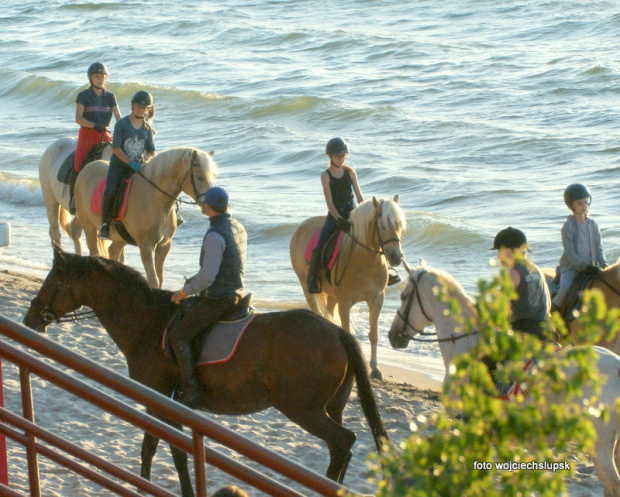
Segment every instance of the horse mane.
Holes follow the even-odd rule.
[[[136,270],[116,261],[101,257],[89,256],[85,257],[77,256],[73,256],[67,259],[67,268],[75,272],[80,277],[88,278],[99,271],[110,276],[113,281],[121,288],[125,289],[131,293],[133,299],[139,295],[144,296],[144,301],[149,304],[160,305],[167,302],[174,306],[170,300],[171,291],[157,289],[151,287],[145,277]]]
[[[190,161],[193,153],[196,152],[201,170],[202,170],[209,185],[214,184],[218,171],[217,165],[210,155],[199,149],[191,147],[171,147],[157,154],[144,165],[144,174],[153,182],[158,183],[161,177],[165,175],[172,169],[173,169],[179,160]]]
[[[475,315],[477,312],[475,308],[475,301],[465,290],[459,282],[451,275],[445,271],[431,267],[423,263],[415,269],[414,273],[411,273],[410,278],[414,278],[418,272],[424,270],[436,278],[439,282],[444,284],[448,290],[450,297],[457,299],[462,311],[468,310]]]
[[[369,223],[373,218],[375,214],[375,207],[373,201],[368,201],[361,204],[351,212],[350,219],[353,224],[353,232],[357,238],[364,243],[368,243],[368,227]],[[386,200],[378,199],[379,202],[382,202],[382,216],[379,222],[382,226],[391,225],[395,227],[398,234],[406,228],[406,222],[404,214],[402,210],[397,203],[391,200]]]
[[[620,258],[618,258],[618,260],[612,265],[606,268],[603,272],[608,275],[610,275],[613,279],[617,281],[620,280]]]

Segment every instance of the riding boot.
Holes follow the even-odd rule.
[[[172,342],[172,346],[179,370],[182,382],[182,390],[175,399],[190,408],[194,408],[199,404],[201,393],[195,374],[195,368],[193,352],[189,343],[181,340],[176,340]]]
[[[110,240],[110,222],[112,214],[113,205],[114,197],[104,195],[102,201],[102,224],[99,231],[98,239]]]
[[[77,174],[79,174],[74,171],[72,171],[70,181],[70,191],[69,206],[69,210],[71,215],[75,215],[76,211],[75,203],[74,192],[75,183],[77,178]]]
[[[309,265],[307,280],[307,284],[308,292],[313,294],[317,294],[321,292],[319,281],[320,259],[321,255],[320,251],[315,249],[312,253],[311,258]]]

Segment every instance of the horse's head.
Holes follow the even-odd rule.
[[[401,305],[395,316],[388,334],[389,340],[393,348],[405,348],[413,336],[422,332],[425,327],[433,323],[433,318],[429,313],[428,305],[425,307],[421,293],[420,284],[423,277],[432,277],[424,266],[419,267],[412,271],[406,266],[409,276],[407,285],[401,294]]]
[[[195,201],[199,201],[204,193],[211,188],[214,184],[218,171],[217,165],[213,159],[214,151],[210,151],[207,153],[197,149],[189,149],[184,156],[185,161],[187,165],[187,172],[182,182],[182,190]]]
[[[397,266],[402,262],[403,256],[401,247],[402,233],[405,228],[406,224],[405,216],[398,204],[398,195],[395,195],[392,200],[377,200],[374,196],[372,200],[375,211],[374,222],[378,241],[380,249],[382,250],[391,266]]]
[[[65,253],[58,246],[54,246],[54,261],[52,267],[36,297],[32,301],[24,319],[24,324],[37,331],[45,333],[48,324],[59,319],[67,313],[77,309],[82,306],[77,303],[69,280],[70,276],[67,270],[67,265],[70,259],[78,256]]]

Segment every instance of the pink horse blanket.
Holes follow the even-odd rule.
[[[91,199],[91,210],[93,214],[101,216],[102,211],[102,200],[106,185],[106,178],[103,178],[96,186]],[[134,175],[132,174],[121,186],[118,193],[123,195],[121,204],[117,214],[113,219],[116,220],[120,220],[125,216],[127,207],[129,194]],[[124,187],[124,192],[122,191]]]
[[[341,242],[344,232],[340,231],[337,236],[333,251],[327,266],[328,269],[331,269],[335,262],[338,256],[340,248]],[[305,258],[308,263],[311,258],[312,252],[316,246],[320,237],[321,229],[319,229],[314,235],[308,243],[305,253]]]

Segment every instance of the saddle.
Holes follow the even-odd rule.
[[[560,314],[567,323],[575,319],[575,315],[574,311],[581,306],[582,296],[583,291],[594,276],[595,275],[588,275],[584,272],[580,272],[575,279],[570,287],[564,302],[562,306],[559,310]],[[555,278],[548,284],[552,299],[558,292],[559,288],[560,275],[559,266],[556,270]]]
[[[331,236],[323,249],[321,256],[321,269],[325,269],[326,273],[327,279],[331,279],[331,270],[337,259],[340,251],[341,243],[344,232],[340,230]],[[320,228],[313,236],[307,244],[305,252],[305,259],[309,264],[312,253],[318,242],[321,232]],[[393,285],[401,281],[401,277],[396,269],[391,266],[389,268],[388,281],[387,286]]]
[[[125,241],[129,244],[136,246],[137,244],[133,239],[123,224],[122,219],[125,216],[134,173],[132,173],[129,177],[122,182],[113,203],[112,214],[112,224],[117,231]],[[106,184],[106,178],[103,178],[96,186],[91,199],[91,211],[95,214],[101,216],[102,200],[105,190]]]
[[[337,259],[340,249],[341,242],[344,232],[339,230],[330,237],[323,249],[321,256],[321,268],[331,269]],[[310,263],[311,256],[314,249],[318,243],[321,231],[320,228],[313,236],[308,243],[306,247],[305,256],[306,261]]]
[[[204,330],[190,343],[195,357],[199,358],[197,364],[226,362],[231,359],[245,330],[253,318],[258,315],[252,305],[253,293],[248,293],[227,313],[217,322]],[[162,350],[170,360],[174,360],[174,355],[171,348],[167,331],[183,317],[182,311],[192,307],[200,301],[200,296],[187,298],[188,302],[174,314],[164,332],[162,338]]]
[[[74,169],[75,151],[72,151],[62,164],[57,174],[58,181],[62,183],[70,186],[70,199],[69,197],[70,212],[73,216],[75,214],[74,191],[75,184],[78,174]],[[80,166],[80,171],[84,166],[84,165],[101,158],[104,147],[110,142],[101,142],[93,147],[85,157]]]

